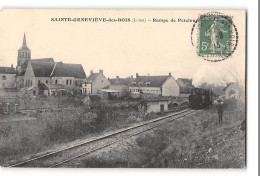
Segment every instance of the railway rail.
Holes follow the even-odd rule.
[[[186,109],[181,111],[170,114],[154,119],[137,124],[127,128],[122,129],[112,132],[106,134],[98,137],[86,140],[78,144],[64,148],[48,153],[14,164],[10,164],[5,167],[57,167],[62,165],[82,156],[87,155],[94,152],[102,149],[137,135],[154,129],[163,124],[171,122],[177,119],[191,115],[199,111],[197,110]]]

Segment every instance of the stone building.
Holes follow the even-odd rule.
[[[129,85],[129,91],[133,94],[139,94],[155,96],[171,96],[178,97],[180,94],[180,88],[178,84],[174,78],[172,76],[170,72],[169,75],[159,76],[139,76],[138,72],[136,75],[136,79]]]
[[[63,85],[69,90],[73,89],[81,91],[81,84],[84,79],[86,79],[86,75],[84,70],[81,64],[70,64],[59,62],[55,62],[53,58],[49,58],[31,59],[31,51],[28,47],[26,41],[26,37],[24,33],[24,37],[22,47],[18,50],[17,67],[17,75],[16,80],[17,84],[17,88],[21,89],[23,88],[28,89],[34,87],[38,87],[41,83],[48,84],[56,84]],[[63,87],[62,85],[57,87]]]
[[[115,78],[108,78],[110,85],[109,85],[105,87],[101,90],[102,92],[102,96],[103,98],[106,97],[109,99],[111,99],[119,97],[128,96],[125,94],[128,94],[129,90],[128,86],[132,83],[134,79],[133,76],[125,78],[121,78],[118,76]]]
[[[90,76],[82,82],[82,93],[88,95],[94,95],[101,94],[101,89],[102,89],[107,86],[110,85],[110,81],[104,76],[103,71],[104,70],[100,70],[98,73],[94,73],[91,69]]]
[[[15,88],[16,86],[15,82],[16,78],[16,73],[15,69],[12,64],[12,66],[10,67],[0,67],[0,88]]]

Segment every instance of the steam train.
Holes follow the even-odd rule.
[[[189,106],[192,108],[196,109],[200,109],[206,107],[207,107],[213,103],[214,97],[213,97],[214,95],[212,91],[213,90],[207,90],[200,88],[193,88],[191,91],[191,95],[189,95]]]

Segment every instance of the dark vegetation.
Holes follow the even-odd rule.
[[[28,121],[11,122],[5,123],[0,123],[0,163],[1,165],[13,159],[20,158],[23,156],[28,155],[47,150],[60,144],[62,144],[82,138],[90,137],[99,135],[107,131],[116,130],[116,129],[126,127],[139,121],[151,119],[156,117],[156,114],[152,113],[146,116],[143,114],[137,112],[128,107],[129,103],[117,101],[105,102],[98,99],[92,102],[89,106],[83,105],[81,97],[62,97],[59,99],[51,97],[45,98],[35,98],[28,102],[31,104],[23,105],[23,108],[29,109],[34,108],[46,108],[48,112],[34,111],[28,116],[36,118],[36,120]],[[19,114],[10,114],[3,117],[6,119],[15,116],[19,116]],[[53,109],[60,107],[62,108],[56,111]],[[23,99],[19,101],[24,101]]]
[[[240,168],[245,167],[245,118],[244,105],[240,102],[236,100],[226,101],[226,107],[223,118],[223,125],[218,125],[217,109],[213,105],[208,109],[206,109],[200,114],[187,118],[180,119],[172,123],[159,128],[152,133],[143,134],[137,138],[135,144],[126,144],[120,149],[116,149],[94,156],[88,158],[82,161],[82,166],[78,167],[134,167],[159,168],[163,167],[178,168]]]

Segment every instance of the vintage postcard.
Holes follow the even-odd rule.
[[[246,162],[246,10],[125,10],[57,9],[1,9],[0,15],[0,165],[4,167],[43,167],[94,168],[246,168]]]

